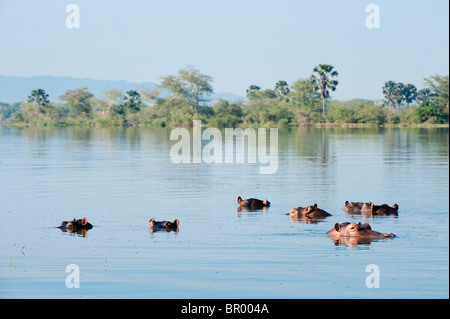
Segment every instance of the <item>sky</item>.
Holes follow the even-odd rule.
[[[184,67],[191,65],[213,78],[214,92],[230,92],[243,96],[250,85],[255,84],[264,89],[274,88],[276,81],[283,80],[291,84],[298,79],[309,77],[317,64],[332,64],[339,73],[339,84],[332,97],[338,100],[360,98],[382,100],[382,86],[389,80],[413,84],[422,89],[426,77],[437,74],[449,75],[449,2],[445,0],[369,0],[327,0],[317,1],[283,0],[105,0],[0,0],[0,75],[29,77],[43,75],[159,83],[162,76],[175,74]],[[72,12],[66,12],[66,6],[76,4],[79,9],[79,28],[68,28],[65,21]],[[379,9],[379,28],[367,28],[366,19],[374,12],[366,12],[366,6],[376,4]]]

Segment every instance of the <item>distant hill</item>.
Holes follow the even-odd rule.
[[[66,90],[87,87],[89,91],[96,96],[100,96],[103,92],[112,89],[121,89],[124,93],[129,90],[137,89],[141,87],[154,87],[157,85],[152,82],[145,82],[137,83],[120,80],[116,81],[108,80],[99,80],[84,78],[83,79],[77,78],[53,76],[38,76],[26,78],[25,77],[7,76],[0,75],[0,102],[10,103],[21,102],[29,96],[32,90],[40,88],[45,90],[49,96],[49,100],[53,102],[59,102],[58,97],[63,94]],[[216,93],[211,96],[212,99],[223,98],[232,101],[236,101],[244,97],[231,93]]]

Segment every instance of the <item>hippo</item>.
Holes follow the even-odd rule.
[[[75,233],[86,235],[86,231],[92,229],[93,225],[92,224],[88,222],[86,217],[85,217],[81,219],[75,219],[75,218],[71,221],[63,221],[59,227],[58,228],[65,232]]]
[[[361,210],[364,204],[363,202],[352,202],[346,201],[344,210],[349,213],[352,214],[361,214]]]
[[[333,229],[330,230],[327,234],[335,238],[346,237],[350,237],[369,238],[367,239],[374,238],[384,238],[395,237],[395,235],[391,233],[390,234],[382,233],[375,231],[373,231],[371,227],[368,223],[362,224],[359,222],[359,224],[346,222],[341,224],[337,223],[335,224]]]
[[[318,219],[322,219],[332,215],[325,211],[319,208],[318,208],[317,204],[313,204],[315,205],[309,205],[304,208],[303,207],[293,208],[290,211],[289,215],[293,218],[303,218]]]
[[[370,202],[368,203],[364,203],[361,209],[362,212],[364,213],[368,212],[374,215],[398,215],[398,211],[399,207],[396,203],[391,208],[390,206],[386,204],[378,205],[374,205],[374,203]]]
[[[270,202],[266,199],[263,201],[258,199],[252,198],[244,200],[239,196],[237,199],[237,203],[238,202],[240,206],[240,210],[242,209],[246,209],[252,211],[262,209],[264,209],[270,206]]]
[[[388,204],[379,205],[375,205],[371,202],[350,202],[346,201],[344,210],[351,214],[359,214],[368,215],[366,214],[375,215],[393,215],[397,216],[399,207],[396,203],[391,208]]]
[[[152,217],[149,221],[149,228],[151,233],[155,232],[156,231],[163,230],[167,232],[172,232],[170,231],[178,232],[179,221],[180,220],[176,219],[172,222],[168,221],[157,221],[153,218]]]

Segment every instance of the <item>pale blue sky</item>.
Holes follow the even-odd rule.
[[[256,84],[264,88],[272,88],[279,79],[290,83],[310,75],[314,66],[320,63],[332,64],[340,74],[338,90],[331,95],[337,99],[363,98],[382,99],[381,88],[387,80],[400,81],[422,87],[424,78],[434,74],[448,74],[449,46],[449,4],[447,0],[383,1],[340,0],[312,1],[288,0],[130,0],[126,1],[60,0],[0,0],[0,75],[27,76],[48,75],[100,79],[159,82],[161,76],[175,73],[181,68],[192,65],[215,79],[213,85],[216,92],[230,92],[243,95],[250,84]],[[80,7],[80,29],[68,29],[65,24],[66,16],[65,7],[72,2]],[[381,29],[366,28],[366,6],[373,3],[380,7]]]

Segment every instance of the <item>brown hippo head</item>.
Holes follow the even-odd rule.
[[[329,213],[319,208],[318,208],[317,204],[313,204],[315,205],[309,205],[303,208],[303,207],[292,208],[290,211],[289,215],[293,218],[301,218],[303,217],[315,219],[319,219],[331,216]]]
[[[371,226],[367,223],[364,224],[358,223],[359,224],[346,222],[341,224],[337,223],[335,224],[333,229],[328,232],[328,235],[332,236],[336,238],[343,237],[350,237],[373,238],[378,238],[395,237],[395,235],[391,233],[389,234],[377,232],[372,230]]]
[[[397,215],[398,213],[399,206],[395,203],[392,207],[386,204],[379,205],[375,205],[372,201],[368,203],[364,203],[362,206],[361,211],[366,213],[368,212],[375,215]]]
[[[85,238],[87,234],[87,230],[93,229],[93,225],[88,222],[86,217],[85,217],[81,219],[75,219],[75,218],[71,221],[63,221],[59,227],[57,227],[63,231],[63,232],[76,233],[83,236]]]
[[[177,232],[178,232],[179,221],[180,220],[176,219],[172,222],[168,221],[157,221],[153,218],[152,217],[149,221],[149,228],[152,233],[156,231],[161,230],[168,232],[172,231]]]
[[[270,206],[270,202],[267,199],[263,200],[252,198],[244,200],[239,196],[237,199],[237,201],[240,206],[240,210],[244,209],[253,211],[254,210],[264,209]]]

